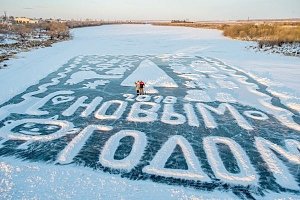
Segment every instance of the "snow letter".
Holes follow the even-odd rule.
[[[150,163],[150,165],[144,167],[143,172],[147,173],[161,176],[177,178],[191,180],[210,181],[210,179],[201,169],[200,164],[193,150],[191,145],[189,143],[184,137],[179,135],[175,135],[168,139],[168,140],[157,153],[153,159]],[[164,168],[165,164],[178,144],[182,150],[184,157],[185,157],[188,168],[187,170],[179,169],[172,169]]]
[[[103,104],[95,113],[95,117],[98,119],[119,119],[124,112],[127,106],[127,102],[126,102],[119,100],[112,100],[104,103]],[[106,114],[107,111],[112,104],[119,104],[118,108],[117,108],[113,114],[109,115]]]
[[[66,121],[53,119],[51,118],[49,119],[23,119],[15,121],[10,120],[10,121],[5,122],[3,127],[0,128],[0,137],[4,139],[0,141],[0,147],[1,149],[1,144],[8,140],[22,140],[26,142],[22,144],[17,148],[23,149],[27,147],[30,143],[38,141],[41,142],[45,142],[60,138],[64,136],[69,134],[73,134],[75,132],[79,129],[75,129],[73,123]],[[51,126],[56,126],[61,128],[53,133],[46,135],[42,135],[40,131],[41,130],[34,131],[36,130],[21,130],[23,131],[17,133],[12,131],[15,127],[17,127],[21,125],[25,125],[28,124],[41,124]]]
[[[175,112],[173,106],[175,105],[171,104],[165,104],[164,107],[163,114],[161,120],[164,123],[175,125],[177,125],[185,123],[186,119],[184,118],[186,117],[181,114]]]
[[[141,122],[152,122],[156,120],[157,120],[157,118],[158,114],[156,113],[160,107],[160,105],[153,102],[137,102],[133,104],[130,112],[128,115],[127,119],[128,121]],[[149,109],[144,109],[140,108],[143,106],[151,106],[151,108]]]
[[[99,158],[99,161],[103,166],[112,168],[116,169],[120,169],[124,170],[129,171],[137,165],[141,158],[143,154],[146,147],[147,143],[146,135],[142,132],[131,130],[122,130],[109,138],[109,139],[105,144]],[[130,136],[134,138],[134,142],[130,153],[127,157],[121,160],[115,160],[114,157],[116,151],[119,145],[120,140],[125,137],[128,137],[126,136]]]
[[[187,116],[188,122],[189,125],[192,126],[199,127],[199,122],[196,115],[192,104],[184,104],[184,109]]]
[[[273,173],[277,183],[283,187],[296,190],[299,190],[299,186],[295,179],[290,173],[288,169],[283,163],[276,155],[274,151],[281,155],[281,156],[285,158],[290,162],[294,164],[300,165],[300,142],[299,142],[295,140],[285,140],[287,151],[276,144],[275,144],[263,138],[259,137],[255,137],[255,141],[256,147],[260,153],[263,159],[266,163],[271,172]]]
[[[85,128],[76,136],[73,139],[60,153],[58,156],[57,162],[61,164],[67,164],[71,162],[72,162],[73,158],[78,154],[80,150],[83,146],[92,133],[96,130],[103,131],[108,131],[112,130],[112,127],[108,126],[98,125],[90,125]]]
[[[208,161],[216,177],[216,178],[220,179],[225,182],[234,184],[245,185],[256,184],[258,181],[258,177],[247,155],[238,143],[233,140],[229,138],[221,137],[209,136],[211,137],[205,137],[203,140],[204,149],[206,153]],[[220,156],[216,144],[226,144],[230,149],[236,160],[240,171],[239,173],[232,173],[228,172],[224,165]]]
[[[103,99],[102,97],[97,97],[90,103],[84,103],[88,98],[87,96],[83,96],[79,98],[73,104],[62,113],[62,115],[66,116],[70,116],[74,114],[78,108],[82,107],[86,107],[85,111],[82,112],[80,116],[82,117],[86,117],[92,113]]]
[[[235,119],[239,126],[247,130],[253,130],[253,127],[246,121],[242,115],[240,115],[238,111],[233,107],[229,104],[225,103],[220,104],[218,108],[215,108],[205,104],[201,103],[197,103],[196,105],[204,120],[205,126],[208,128],[216,128],[217,126],[217,125],[214,119],[208,110],[209,110],[219,115],[224,115],[226,109],[226,107]]]
[[[26,114],[33,115],[46,115],[50,113],[48,111],[44,111],[40,110],[49,100],[58,95],[69,95],[75,93],[71,91],[56,91],[58,92],[51,93],[46,96],[39,101],[34,104],[26,110]]]

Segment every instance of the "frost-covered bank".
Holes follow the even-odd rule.
[[[22,24],[18,23],[0,24],[0,62],[7,60],[14,55],[23,51],[29,51],[34,48],[38,48],[51,46],[52,44],[60,41],[69,39],[70,35],[68,26],[64,23],[56,22],[41,21],[34,24]]]
[[[263,43],[259,43],[255,45],[251,45],[248,47],[246,48],[252,49],[256,51],[260,51],[268,53],[273,53],[280,54],[288,56],[291,56],[300,57],[300,44],[299,42],[296,42],[292,43],[285,43],[279,44]]]

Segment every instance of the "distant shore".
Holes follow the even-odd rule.
[[[29,51],[36,48],[41,48],[48,47],[55,43],[68,40],[72,38],[72,36],[70,33],[70,29],[76,28],[97,26],[117,24],[139,24],[142,22],[120,21],[114,21],[110,22],[102,21],[92,21],[68,21],[64,22],[50,21],[42,21],[38,23],[31,24],[27,23],[6,23],[0,24],[0,69],[6,67],[7,65],[2,63],[14,57],[17,53]]]
[[[161,26],[179,26],[197,28],[217,29],[223,31],[223,35],[230,38],[239,40],[248,41],[253,41],[257,42],[257,46],[250,46],[247,48],[253,49],[257,51],[263,51],[271,53],[277,53],[289,56],[293,56],[300,57],[300,19],[293,20],[250,20],[244,21],[204,22],[196,22],[180,21],[176,20],[169,22],[155,22],[151,24]]]

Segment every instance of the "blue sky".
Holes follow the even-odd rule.
[[[46,18],[85,19],[87,18],[96,19],[114,20],[118,19],[125,20],[125,19],[132,20],[159,20],[185,19],[194,20],[224,20],[247,19],[247,18],[254,19],[295,18],[300,18],[300,0],[0,0],[0,6],[1,16],[5,10],[9,15],[18,16],[39,17]]]

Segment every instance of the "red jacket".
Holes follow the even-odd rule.
[[[141,81],[140,83],[140,87],[143,88],[144,88],[145,83]]]

